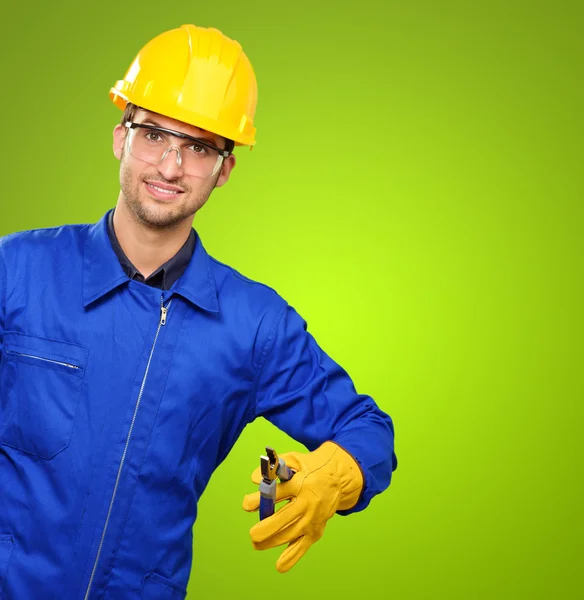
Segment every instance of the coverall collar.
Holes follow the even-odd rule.
[[[84,250],[83,281],[83,306],[86,307],[119,286],[129,281],[128,277],[124,272],[110,242],[107,231],[107,221],[110,211],[108,211],[98,222],[90,226]],[[182,276],[170,290],[174,293],[179,294],[196,306],[210,312],[219,312],[217,292],[211,266],[211,259],[204,248],[200,240],[200,236],[196,234],[196,243],[192,258]]]

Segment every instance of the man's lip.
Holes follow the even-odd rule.
[[[145,183],[149,185],[155,186],[166,190],[180,192],[184,192],[184,191],[181,187],[166,184],[156,181],[151,181],[145,180]]]

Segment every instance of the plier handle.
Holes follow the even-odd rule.
[[[275,508],[277,479],[279,478],[281,482],[290,480],[294,476],[294,471],[285,465],[285,461],[279,457],[273,448],[266,447],[266,456],[260,456],[260,463],[262,478],[259,489],[260,493],[260,507],[259,511],[260,521],[274,514]]]

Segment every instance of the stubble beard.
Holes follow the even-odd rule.
[[[195,194],[191,188],[181,184],[184,191],[180,196],[191,196],[191,201],[187,202],[183,201],[175,207],[164,206],[164,210],[151,209],[141,198],[141,192],[144,193],[144,180],[154,181],[158,180],[165,183],[172,183],[154,175],[140,177],[135,181],[130,167],[124,159],[124,154],[122,154],[120,169],[120,184],[122,193],[131,212],[140,224],[150,229],[157,230],[169,230],[175,228],[187,219],[191,222],[195,214],[205,203],[215,187],[219,175],[211,182]]]

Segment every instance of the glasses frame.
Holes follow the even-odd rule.
[[[191,141],[197,144],[211,149],[217,152],[222,159],[218,165],[216,165],[210,176],[214,175],[223,163],[224,159],[228,157],[231,153],[230,151],[222,149],[214,145],[207,140],[199,138],[177,131],[149,124],[127,121],[124,124],[127,129],[134,129],[141,128],[168,134],[183,139]],[[165,158],[171,148],[176,148],[178,151],[177,156],[180,162],[180,148],[171,144],[163,154],[159,162],[153,164],[160,164]]]

